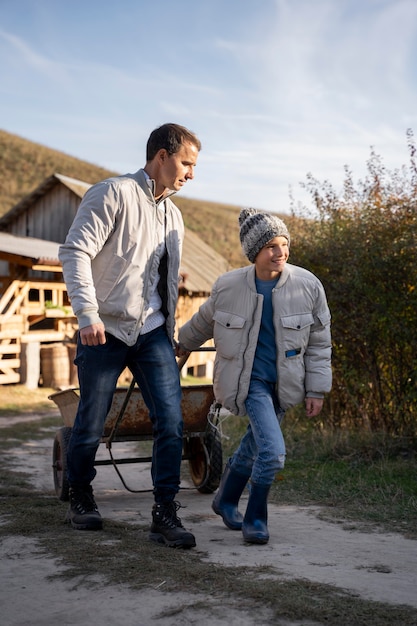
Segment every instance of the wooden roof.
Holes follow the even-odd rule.
[[[205,294],[209,295],[213,284],[218,277],[230,269],[230,267],[226,259],[219,254],[192,231],[186,228],[185,233],[181,269],[185,277],[184,285],[182,285],[188,292]]]
[[[26,196],[17,204],[13,207],[0,218],[0,229],[5,230],[8,225],[16,218],[23,213],[40,198],[46,194],[57,185],[62,184],[66,186],[78,196],[81,200],[84,195],[91,185],[83,181],[62,175],[58,173],[55,173],[46,179],[32,192]]]
[[[55,271],[62,271],[58,255],[59,243],[27,237],[20,237],[4,232],[0,232],[0,259],[4,260],[17,265],[21,265],[35,269],[40,269],[49,272],[51,267]]]

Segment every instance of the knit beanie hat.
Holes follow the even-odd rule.
[[[240,233],[240,239],[243,251],[251,263],[253,263],[257,255],[264,246],[272,239],[278,236],[286,237],[290,245],[290,234],[284,222],[279,218],[269,213],[261,212],[251,208],[246,208],[241,210],[239,217]]]

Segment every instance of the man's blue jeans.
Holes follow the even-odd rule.
[[[95,457],[103,432],[105,419],[110,409],[118,378],[126,366],[130,369],[139,386],[144,400],[149,410],[154,439],[151,471],[154,488],[155,501],[159,503],[173,500],[179,489],[183,439],[183,423],[181,409],[181,392],[179,372],[172,345],[163,326],[162,326],[146,334],[140,335],[135,345],[130,347],[110,334],[106,334],[107,344],[96,346],[85,346],[78,342],[75,362],[78,367],[78,372],[80,391],[80,401],[68,448],[68,480],[71,487],[89,485],[97,473],[94,467]]]
[[[257,379],[252,379],[250,385],[248,396],[245,403],[249,421],[247,430],[230,461],[230,465],[237,473],[249,477],[253,483],[266,486],[272,484],[276,473],[284,467],[286,450],[285,444],[280,425],[285,413],[279,406],[274,389],[274,385]]]

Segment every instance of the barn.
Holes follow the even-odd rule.
[[[72,363],[77,322],[69,301],[58,256],[59,245],[64,241],[82,198],[91,185],[55,172],[27,196],[0,218],[0,384],[20,383],[32,387],[40,385],[61,388],[77,384]],[[177,327],[181,326],[198,308],[210,293],[212,284],[220,274],[229,269],[228,262],[193,232],[186,228],[181,272],[183,279],[180,285],[177,312]],[[192,353],[186,365],[187,372],[199,376],[211,376],[214,357],[211,352]],[[54,372],[54,364],[60,372]]]

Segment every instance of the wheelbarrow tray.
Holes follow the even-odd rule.
[[[182,411],[184,423],[184,437],[194,433],[204,433],[207,426],[207,416],[214,399],[213,389],[211,385],[182,386]],[[114,434],[113,441],[131,441],[152,437],[152,426],[149,416],[149,411],[138,388],[134,388],[124,410],[123,415]],[[59,408],[66,427],[73,427],[79,402],[79,394],[77,389],[68,389],[53,394],[49,397]],[[113,401],[105,422],[103,438],[109,437],[122,409],[128,389],[117,387],[113,397]]]

